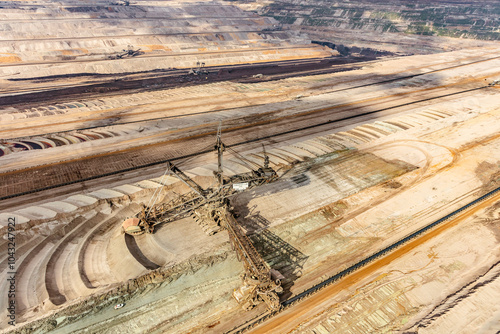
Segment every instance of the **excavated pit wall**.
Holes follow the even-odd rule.
[[[0,41],[0,69],[2,79],[23,79],[40,77],[130,73],[177,68],[196,68],[199,61],[209,66],[303,58],[326,57],[332,54],[325,48],[312,45],[308,39],[293,33],[276,30],[276,21],[247,12],[224,2],[202,2],[180,1],[164,3],[156,2],[143,2],[127,6],[97,3],[66,2],[59,4],[42,0],[34,6],[30,3],[19,3],[3,6],[0,16],[3,20],[3,29],[6,33]]]
[[[318,138],[314,141],[309,141],[302,143],[298,143],[291,146],[279,149],[268,150],[271,157],[271,163],[280,165],[286,162],[289,164],[298,162],[297,157],[300,156],[307,161],[299,166],[297,171],[296,169],[293,173],[289,174],[289,178],[280,185],[277,185],[277,188],[273,185],[266,186],[263,190],[268,195],[272,194],[279,195],[282,189],[283,188],[290,192],[306,189],[311,180],[324,184],[324,188],[322,191],[330,189],[329,191],[338,191],[338,187],[345,188],[346,193],[345,193],[338,198],[339,200],[343,196],[351,194],[354,189],[361,186],[360,190],[374,180],[377,183],[382,182],[383,185],[380,190],[381,194],[386,191],[392,189],[398,190],[402,185],[412,179],[411,174],[419,171],[418,170],[406,175],[411,177],[402,176],[401,178],[392,181],[382,178],[378,178],[375,173],[375,179],[367,183],[362,179],[366,177],[370,178],[370,173],[359,173],[359,171],[355,171],[351,180],[352,185],[350,187],[348,180],[343,175],[332,174],[328,166],[314,167],[312,162],[326,163],[333,157],[338,159],[336,163],[346,160],[343,166],[349,165],[349,159],[344,159],[347,157],[363,157],[367,158],[366,154],[353,153],[349,150],[345,151],[345,149],[329,155],[321,157],[325,152],[326,144],[333,145],[332,139],[336,136],[326,136],[328,137]],[[140,190],[142,188],[128,186],[130,188],[124,187],[120,188],[122,192],[118,198],[117,196],[118,192],[105,191],[101,192],[96,192],[94,196],[101,199],[115,197],[115,204],[120,206],[120,198],[124,197],[125,200],[128,201],[126,194],[128,191],[130,197],[131,195],[139,190],[143,193],[140,197],[146,199],[148,194],[152,194],[154,188],[160,186],[160,180],[155,180],[155,182],[150,181],[141,183],[143,190]],[[326,205],[321,210],[321,215],[324,217],[329,217],[334,218],[338,213],[336,208],[329,209],[328,204],[335,198],[319,198],[315,199],[313,195],[308,201],[316,202],[315,206]],[[239,201],[245,203],[249,200],[257,200],[265,198],[257,192],[254,192],[243,196],[242,195],[240,200],[236,200],[236,205]],[[211,177],[205,177],[205,178],[198,176],[196,180],[206,186],[210,184]],[[358,206],[363,201],[351,199],[351,204],[347,204],[346,208]],[[443,125],[450,124],[457,117],[448,119],[444,115],[441,122]],[[259,235],[257,240],[253,239],[257,242],[264,240],[263,238],[272,238],[274,235],[267,235],[261,236]],[[302,253],[301,246],[293,245],[294,249],[289,250],[295,253],[295,249]],[[185,188],[176,188],[172,186],[166,189],[175,189],[180,192],[188,190]],[[287,272],[294,274],[295,269],[292,265],[289,269],[283,268]],[[230,161],[226,163],[230,168],[235,168],[235,163]],[[270,260],[273,263],[283,261],[278,259],[277,261],[272,259],[274,256],[271,251]],[[405,166],[400,163],[393,163],[394,167],[400,168]],[[284,241],[287,235],[277,235]],[[489,178],[491,177],[483,172],[483,178]],[[359,161],[356,163],[352,163],[350,167],[359,165]],[[284,220],[294,219],[294,215],[288,217]],[[163,184],[171,185],[172,181],[167,181]],[[141,273],[140,269],[136,269],[136,275]],[[257,154],[256,157],[256,162],[261,161]],[[381,169],[381,165],[374,164],[373,166],[378,166],[377,169]],[[337,144],[331,146],[339,148],[342,147]],[[389,178],[396,176],[398,174],[391,174]],[[244,208],[245,204],[239,206],[239,209]],[[375,196],[372,191],[372,195],[368,196],[368,198]],[[376,125],[380,127],[384,123],[380,123]],[[341,211],[345,209],[341,201],[342,206]],[[266,217],[271,220],[276,220],[271,217]],[[254,159],[251,154],[247,157]],[[288,154],[288,158],[284,158],[286,153]],[[317,158],[310,159],[315,156],[321,156]],[[297,231],[301,236],[303,232]],[[280,210],[274,210],[279,214]],[[119,226],[119,220],[115,223]],[[342,167],[342,162],[341,164],[336,167]],[[300,195],[293,197],[301,198]],[[397,124],[397,122],[391,122],[389,123]],[[337,185],[338,180],[342,182]],[[279,199],[277,203],[281,202],[283,201]],[[417,126],[413,131],[418,130]],[[196,173],[202,172],[200,169]],[[345,172],[349,175],[349,170]],[[356,176],[360,180],[356,181]],[[309,159],[305,157],[309,155]],[[320,222],[320,224],[324,224],[324,222]],[[298,254],[300,259],[300,253],[296,253]],[[363,126],[359,128],[362,128],[367,126]],[[329,158],[325,159],[325,157],[331,157]],[[244,199],[246,195],[248,198]],[[168,240],[168,233],[166,237]],[[303,174],[307,171],[306,175]],[[48,223],[46,221],[42,223]],[[133,275],[128,277],[133,277]]]

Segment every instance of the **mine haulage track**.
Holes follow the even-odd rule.
[[[53,100],[60,102],[73,102],[84,97],[91,97],[96,94],[110,96],[126,93],[132,91],[148,91],[182,86],[195,85],[232,80],[241,80],[245,77],[260,73],[269,76],[281,75],[285,74],[289,77],[304,75],[312,71],[306,67],[315,65],[315,71],[322,70],[326,73],[338,72],[343,70],[331,65],[345,65],[348,71],[359,62],[372,60],[365,58],[356,59],[346,58],[337,59],[333,58],[309,58],[305,59],[274,61],[263,64],[245,64],[204,67],[209,73],[208,80],[203,80],[198,76],[188,76],[189,68],[112,74],[102,74],[82,73],[71,76],[57,75],[39,78],[10,79],[15,82],[22,81],[79,77],[103,78],[89,83],[65,84],[23,89],[17,88],[9,90],[4,88],[0,92],[0,106],[6,106],[16,104],[30,104]],[[265,79],[246,78],[245,82],[254,82],[269,81]],[[219,76],[217,72],[221,70],[229,72]],[[133,77],[115,79],[117,75],[122,77],[129,75]],[[237,50],[237,52],[248,52],[248,50]],[[113,80],[105,80],[106,76]],[[4,67],[8,65],[0,65]]]
[[[188,69],[172,69],[161,71],[154,76],[154,71],[149,71],[137,73],[106,74],[98,75],[104,77],[112,77],[130,75],[148,74],[153,76],[147,77],[132,78],[127,80],[120,79],[106,82],[95,82],[84,84],[66,84],[50,86],[44,86],[44,88],[5,90],[0,91],[0,105],[7,105],[17,103],[22,103],[37,102],[49,100],[55,95],[59,103],[64,101],[63,96],[67,102],[71,102],[76,98],[81,98],[83,94],[92,95],[89,91],[103,89],[108,90],[107,94],[111,95],[118,94],[123,94],[123,90],[138,89],[143,89],[149,85],[153,86],[161,83],[167,80],[185,75]],[[257,64],[261,68],[278,68],[288,65],[306,65],[319,62],[326,72],[326,66],[331,66],[333,62],[338,65],[352,66],[361,61],[366,61],[366,59],[345,59],[335,60],[331,58],[309,58],[295,60],[273,61],[262,64]],[[421,73],[413,74],[389,79],[377,82],[360,85],[344,89],[336,90],[341,91],[402,80],[451,69],[470,65],[500,58],[497,56],[446,67]],[[239,65],[230,65],[206,67],[208,71],[227,70],[246,70],[256,66],[256,64],[241,64]],[[212,76],[208,82],[221,81],[240,78],[239,77],[214,79]],[[302,71],[299,69],[298,73],[294,76],[307,75],[311,70]],[[207,81],[189,81],[190,85],[205,84]],[[33,80],[39,80],[45,78],[29,78],[25,79],[14,79],[14,81]],[[96,76],[95,74],[83,73],[76,76]],[[48,76],[46,79],[62,77],[62,75]],[[327,73],[341,71],[343,70],[334,68]],[[0,67],[4,66],[19,66],[10,64],[1,64]],[[256,81],[260,82],[263,79],[253,79],[248,82]],[[279,73],[272,74],[263,72],[263,74],[274,76]],[[237,52],[243,52],[246,50],[240,50]],[[154,57],[158,57],[162,55],[154,55]],[[23,65],[32,65],[31,63]],[[11,93],[13,95],[5,95]]]
[[[212,150],[203,150],[199,149],[195,152],[181,155],[172,156],[172,152],[166,159],[153,159],[154,156],[165,156],[166,152],[160,150],[143,158],[144,163],[135,165],[136,159],[123,158],[119,162],[114,161],[127,153],[120,152],[114,155],[112,160],[105,160],[96,166],[93,157],[86,158],[73,162],[59,163],[47,166],[42,166],[0,174],[3,186],[0,190],[0,201],[84,182],[117,175],[163,164],[212,152]],[[305,131],[328,125],[358,118],[401,107],[475,91],[491,87],[489,86],[482,86],[456,92],[444,94],[423,99],[404,103],[388,107],[309,125],[302,124],[308,119],[299,122],[296,128],[283,131],[277,126],[272,129],[277,132],[255,138],[247,139],[243,136],[236,136],[244,139],[225,146],[234,147],[270,139],[281,136]],[[277,121],[274,119],[241,125],[225,130],[225,132],[232,132],[270,124]],[[36,184],[26,179],[27,170],[32,170],[39,174]],[[192,137],[197,138],[208,135],[213,135],[213,132],[203,133]],[[196,150],[196,143],[191,143],[192,148]],[[322,108],[317,111],[328,111],[328,108]],[[92,175],[82,177],[84,172]],[[284,126],[290,126],[291,122],[287,122]],[[180,139],[189,141],[189,137]],[[142,147],[137,147],[136,150],[142,150]],[[56,165],[60,167],[54,169]],[[49,177],[44,177],[45,173]]]
[[[393,251],[409,241],[421,236],[428,232],[432,229],[454,217],[460,213],[474,206],[500,192],[500,187],[491,191],[441,218],[425,226],[394,243],[380,250],[375,253],[339,272],[325,280],[286,300],[281,303],[281,308],[273,312],[268,312],[261,314],[253,319],[242,325],[235,327],[225,334],[234,334],[243,333],[251,329],[302,301],[330,285],[351,274],[365,266],[371,262]]]
[[[415,74],[400,76],[383,80],[330,91],[330,93],[340,92],[360,88],[400,81],[438,72],[446,70],[470,65],[483,62],[489,61],[500,58],[500,57],[492,57],[490,58],[482,59],[467,63],[447,67]],[[205,114],[216,113],[233,109],[234,108],[224,108],[215,110],[205,111],[176,115],[157,117],[153,117],[144,119],[129,121],[113,121],[111,125],[124,125],[148,122],[160,120],[173,119]],[[265,66],[275,67],[280,66],[275,64],[291,65],[317,63],[321,63],[325,60],[322,58],[290,61],[274,62],[269,63]],[[78,131],[98,129],[104,127],[101,125],[94,125],[92,126],[82,126],[73,128],[71,131],[65,131],[38,133],[36,135],[45,136],[80,130]],[[232,67],[238,70],[246,68],[245,66],[251,67],[253,65],[238,66],[240,65],[227,65],[228,69]],[[99,120],[111,120],[116,118],[116,115],[108,115],[110,116],[100,117]],[[175,73],[169,71],[169,75],[178,75],[181,73],[185,73],[185,70],[175,70]],[[33,127],[29,127],[22,128],[17,128],[16,131],[23,130],[28,130]],[[2,97],[0,93],[0,105],[3,98],[10,98],[7,96]],[[488,86],[494,86],[496,82],[492,82]],[[258,106],[263,105],[258,103],[252,106]],[[212,70],[215,70],[220,67],[213,67]],[[72,123],[81,122],[79,121],[73,121]],[[161,78],[165,78],[163,75]],[[62,88],[63,86],[58,87]]]

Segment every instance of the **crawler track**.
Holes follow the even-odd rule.
[[[422,237],[432,230],[453,218],[458,218],[459,214],[464,213],[464,211],[472,208],[496,195],[500,195],[500,187],[499,187],[478,198],[447,215],[431,223],[383,249],[341,271],[320,283],[287,300],[282,302],[282,308],[278,311],[271,313],[265,313],[260,315],[243,325],[226,332],[233,334],[245,332],[274,317],[295,305],[314,295],[320,291],[345,277],[354,273],[367,266],[368,264],[385,256],[411,241],[418,241],[417,238]],[[261,329],[267,331],[271,328]]]

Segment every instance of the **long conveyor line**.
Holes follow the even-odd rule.
[[[424,234],[430,230],[462,212],[467,209],[472,207],[494,195],[500,191],[500,187],[499,187],[476,199],[447,215],[427,225],[412,233],[392,244],[339,272],[318,284],[286,300],[281,303],[282,306],[280,310],[274,312],[262,314],[251,320],[242,326],[238,326],[227,332],[233,334],[244,332],[273,317],[329,285],[358,270],[378,258],[393,251],[409,241],[418,237]]]

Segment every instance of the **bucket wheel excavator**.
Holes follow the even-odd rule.
[[[227,230],[233,248],[237,254],[238,260],[244,263],[245,272],[242,276],[243,285],[234,291],[233,296],[244,309],[248,310],[263,302],[267,305],[268,309],[272,311],[279,309],[280,305],[278,294],[282,292],[281,282],[284,278],[280,272],[268,266],[238,223],[232,211],[229,198],[239,192],[278,180],[277,172],[269,166],[269,159],[264,150],[264,162],[263,166],[245,173],[228,176],[223,175],[223,153],[226,148],[221,139],[221,130],[219,125],[216,142],[214,147],[218,154],[218,169],[214,174],[217,181],[216,186],[204,189],[191,178],[171,163],[167,163],[167,172],[172,174],[192,190],[167,202],[155,204],[159,196],[160,189],[157,189],[149,203],[135,217],[125,220],[122,225],[123,232],[132,235],[139,235],[145,233],[154,233],[155,226],[190,216],[194,218],[207,234],[211,235],[223,229]]]

